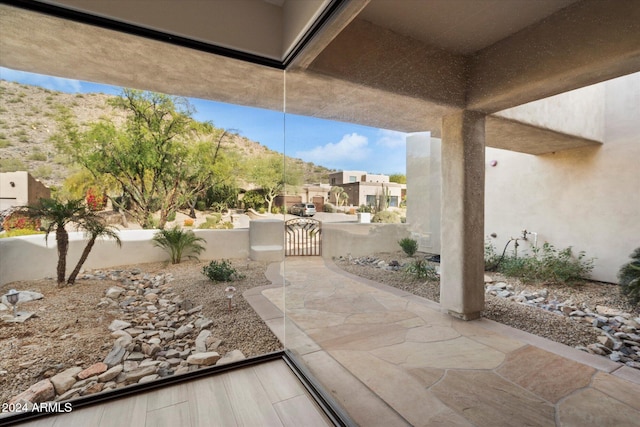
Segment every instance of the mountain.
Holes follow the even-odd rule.
[[[71,166],[66,164],[64,156],[59,155],[50,138],[59,131],[56,119],[60,107],[67,107],[81,126],[97,121],[102,117],[110,117],[117,123],[124,120],[122,114],[114,110],[107,102],[114,96],[100,93],[82,94],[70,94],[18,83],[0,80],[0,172],[25,170],[49,186],[59,187],[71,173]],[[239,152],[243,158],[261,157],[267,154],[275,152],[257,142],[233,133],[227,142],[229,150]],[[286,157],[287,163],[297,165],[302,169],[305,183],[328,182],[328,176],[333,170],[294,158]]]

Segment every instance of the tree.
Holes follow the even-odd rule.
[[[186,99],[155,93],[124,89],[123,94],[110,102],[113,107],[125,114],[125,126],[116,126],[113,119],[105,118],[100,122],[92,123],[86,131],[80,129],[73,121],[69,112],[62,111],[59,120],[62,131],[56,138],[57,146],[97,177],[106,176],[116,181],[124,197],[129,200],[131,206],[118,205],[114,197],[110,197],[116,207],[128,211],[143,228],[153,227],[152,213],[160,210],[159,228],[163,228],[169,214],[188,202],[194,200],[212,181],[215,175],[215,165],[220,155],[220,148],[227,132],[216,128],[210,123],[198,123],[191,118],[194,110]]]
[[[335,200],[335,205],[339,207],[339,203],[342,196],[342,194],[346,194],[345,190],[342,187],[338,186],[333,186],[330,191],[334,196]]]
[[[103,218],[96,216],[89,216],[82,221],[82,226],[86,231],[89,239],[74,269],[67,280],[67,285],[73,285],[82,266],[88,257],[97,239],[101,237],[108,237],[114,239],[119,248],[121,245],[121,241],[115,229],[107,223]]]
[[[36,205],[22,207],[21,210],[27,217],[40,219],[46,225],[45,232],[45,241],[47,241],[50,233],[55,232],[56,238],[58,258],[57,267],[57,281],[59,288],[65,283],[66,267],[66,261],[69,243],[69,237],[66,227],[69,224],[75,224],[79,226],[86,224],[94,218],[96,214],[88,210],[84,205],[82,200],[71,200],[64,202],[53,199],[40,199]]]
[[[347,191],[344,191],[340,193],[338,198],[339,206],[345,206],[349,198],[349,195],[345,192]]]
[[[265,157],[257,158],[252,162],[249,174],[252,182],[262,190],[267,207],[267,212],[271,212],[272,205],[275,197],[283,191],[286,185],[290,185],[295,186],[300,184],[302,175],[298,167],[291,165],[285,170],[285,163],[282,155],[273,155]]]

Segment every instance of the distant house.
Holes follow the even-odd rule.
[[[51,194],[50,189],[41,182],[33,177],[27,171],[19,171],[17,172],[8,172],[0,173],[0,211],[7,209],[13,206],[21,206],[33,204],[41,198],[50,198]]]
[[[329,174],[329,180],[331,187],[337,186],[343,188],[348,196],[347,205],[358,206],[364,205],[371,206],[376,206],[379,198],[388,195],[388,207],[399,207],[403,195],[406,190],[406,184],[393,183],[389,181],[389,176],[380,174],[372,174],[362,171],[341,171]],[[335,200],[331,199],[331,203],[335,203]]]

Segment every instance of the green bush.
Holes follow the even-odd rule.
[[[325,203],[323,207],[324,212],[331,213],[336,213],[337,211],[336,206],[330,203]]]
[[[372,217],[371,222],[374,223],[401,223],[400,216],[396,212],[392,211],[382,211],[377,213]]]
[[[222,214],[215,212],[207,216],[205,222],[200,225],[199,229],[233,229],[234,227],[232,223],[228,221],[221,222]]]
[[[437,281],[440,279],[435,267],[426,260],[415,260],[405,266],[404,269],[405,274],[418,279],[422,279],[426,280]]]
[[[170,222],[175,220],[176,218],[176,212],[174,211],[172,211],[168,213],[167,217],[167,221],[169,221]]]
[[[206,204],[206,202],[202,200],[198,200],[196,203],[195,209],[201,211],[205,211],[207,207]]]
[[[198,237],[190,230],[185,231],[176,226],[172,228],[158,231],[153,237],[153,244],[169,252],[172,264],[179,264],[183,255],[184,254],[194,258],[204,250],[204,246],[199,243],[206,241],[202,238]]]
[[[220,261],[216,260],[211,261],[208,265],[203,267],[202,273],[212,281],[217,282],[227,282],[239,279],[241,279],[243,276],[239,274],[235,268],[234,269],[229,260],[224,260],[224,259]]]
[[[413,257],[416,252],[418,248],[418,244],[417,240],[410,238],[402,238],[398,243],[402,249],[408,257]]]
[[[531,254],[522,255],[517,257],[513,255],[502,258],[497,267],[498,271],[508,276],[520,278],[523,282],[543,282],[549,284],[556,284],[561,283],[574,284],[579,283],[589,276],[593,268],[593,259],[585,259],[585,252],[580,252],[577,257],[573,255],[571,246],[559,251],[550,243],[546,243],[540,248],[533,248]]]
[[[636,304],[640,303],[640,247],[634,250],[630,257],[632,261],[622,266],[618,274],[622,294],[625,295],[632,304]]]
[[[371,213],[372,211],[372,210],[371,206],[366,205],[362,204],[364,205],[360,205],[358,209],[358,212],[363,213]]]

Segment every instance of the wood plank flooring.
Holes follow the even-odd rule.
[[[83,427],[87,426],[104,427],[116,426],[147,427],[178,426],[182,427],[237,426],[253,427],[258,426],[285,426],[298,427],[302,425],[312,427],[333,426],[283,360],[276,360],[203,378],[101,404],[21,424],[32,427]]]

